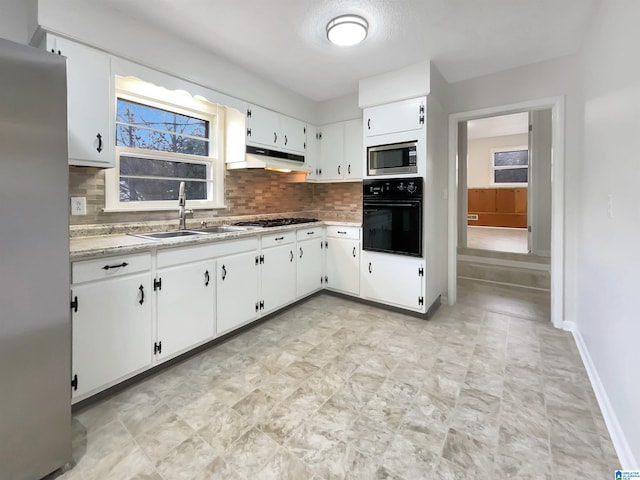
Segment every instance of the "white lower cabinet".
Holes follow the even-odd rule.
[[[300,230],[297,233],[297,249],[296,253],[297,257],[296,274],[296,298],[301,298],[321,289],[324,282],[323,266],[324,262],[324,234],[323,229],[319,228]]]
[[[258,256],[257,251],[251,251],[227,256],[217,259],[216,288],[217,309],[216,324],[216,331],[218,335],[226,333],[257,318],[259,309],[258,296],[258,285],[259,279]]]
[[[89,394],[101,390],[151,366],[153,361],[152,313],[151,304],[153,300],[150,267],[150,254],[76,262],[72,269],[72,397],[76,401]]]
[[[327,288],[355,296],[359,295],[360,289],[360,273],[359,269],[360,259],[360,250],[359,229],[354,227],[341,227],[329,226],[326,230],[325,254],[326,258],[326,275],[325,280]]]
[[[362,255],[361,271],[362,291],[362,297],[371,300],[424,313],[426,309],[424,298],[424,261],[420,259],[415,259],[408,257],[364,251]]]
[[[261,298],[259,306],[262,314],[269,313],[295,300],[296,284],[296,277],[295,232],[284,232],[286,233],[270,234],[262,237],[262,249],[260,257],[261,271]]]
[[[157,303],[157,340],[155,349],[159,360],[164,360],[186,351],[195,346],[213,338],[215,333],[215,260],[210,260],[158,269],[154,284]]]

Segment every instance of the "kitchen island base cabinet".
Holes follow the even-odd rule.
[[[152,284],[149,272],[115,278],[72,286],[72,299],[77,299],[77,311],[72,307],[72,395],[74,399],[104,388],[151,366],[153,358],[152,315]]]
[[[209,260],[161,269],[157,271],[155,295],[157,300],[157,343],[161,346],[157,354],[157,359],[163,361],[215,337],[215,261]]]
[[[218,335],[226,333],[257,318],[259,310],[258,293],[259,272],[258,263],[258,256],[255,251],[237,254],[217,259],[216,276],[216,331]]]
[[[360,292],[360,280],[359,276],[360,252],[359,229],[352,227],[341,227],[329,226],[326,230],[325,257],[326,255],[326,273],[325,284],[326,288],[351,295],[358,296]]]
[[[427,308],[424,298],[424,261],[396,255],[382,254],[375,252],[363,252],[361,266],[362,296],[367,299],[398,307],[425,313]]]

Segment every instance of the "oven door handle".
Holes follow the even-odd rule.
[[[411,203],[397,203],[393,202],[385,203],[376,203],[364,202],[363,205],[365,207],[408,207],[410,208],[419,206],[419,202]]]

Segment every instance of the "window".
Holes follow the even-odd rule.
[[[177,208],[178,195],[180,183],[184,181],[188,208],[214,208],[223,206],[223,162],[218,132],[221,114],[216,105],[192,97],[184,92],[172,92],[132,79],[116,77],[116,112],[115,125],[116,167],[107,172],[105,190],[106,210],[163,210]]]
[[[498,149],[492,150],[492,184],[513,184],[526,185],[528,182],[528,151],[527,147],[514,147],[507,149]]]

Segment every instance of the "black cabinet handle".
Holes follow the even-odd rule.
[[[144,289],[143,285],[140,285],[139,288],[140,293],[141,297],[139,301],[139,303],[141,306],[144,302],[145,295],[144,294]]]
[[[98,145],[97,150],[99,153],[102,151],[103,147],[102,137],[100,133],[98,133],[96,137],[97,137],[98,141]]]
[[[290,252],[290,262],[293,262],[294,256],[292,249]]]
[[[348,168],[348,173],[350,176],[351,172],[351,166],[349,163]]]
[[[275,241],[279,241],[284,240],[284,237],[275,237]]]
[[[346,235],[348,233],[345,231],[337,231],[338,234]]]
[[[284,145],[286,146],[288,142],[288,139],[286,135],[284,137],[285,141],[284,139]]]
[[[221,277],[223,281],[224,281],[227,275],[227,273],[225,265],[223,265],[222,268],[222,277]]]
[[[356,258],[356,248],[354,245],[353,249],[353,253],[351,254],[353,254],[353,258]]]
[[[210,276],[208,270],[206,270],[204,275],[205,279],[205,287],[207,287],[209,285],[210,281]]]
[[[275,131],[274,133],[274,143],[278,142],[277,141],[277,135]]]
[[[117,268],[125,267],[129,264],[125,262],[120,263],[122,264],[110,265],[106,265],[102,267],[102,269],[107,270]]]
[[[301,246],[300,249],[300,254],[299,258],[302,259],[303,255],[303,250]]]
[[[315,233],[315,231],[310,231],[305,234],[309,235],[314,235]]]
[[[368,270],[371,275],[372,271],[372,264],[373,263],[369,262],[368,269]]]
[[[339,176],[341,173],[341,167],[342,166],[338,165],[338,169],[337,170]]]
[[[371,128],[370,124],[371,122],[370,117],[367,121],[367,127],[369,131]]]

